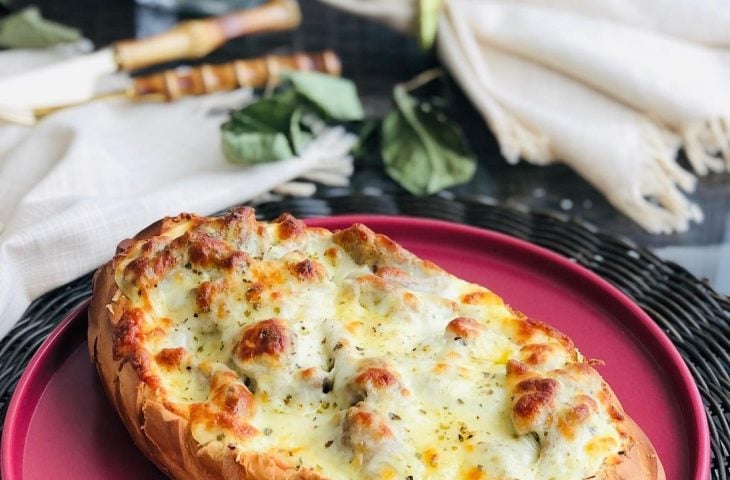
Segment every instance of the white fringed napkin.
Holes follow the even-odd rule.
[[[4,336],[19,318],[32,299],[93,269],[111,257],[117,243],[159,218],[185,211],[208,214],[254,197],[300,176],[344,184],[353,168],[348,152],[356,139],[338,127],[323,130],[300,158],[248,167],[229,164],[221,154],[219,126],[226,116],[221,110],[239,106],[253,98],[249,90],[205,97],[185,99],[171,104],[134,104],[122,102],[98,102],[54,114],[32,128],[0,123],[0,300],[0,337]],[[32,52],[0,52],[0,75],[17,72],[19,64],[38,64],[48,60],[49,52],[40,53],[44,58],[39,61]],[[298,189],[302,184],[287,184],[288,189]],[[66,54],[56,51],[56,59]]]
[[[678,148],[684,147],[695,174],[727,170],[730,164],[730,5],[716,0],[486,0],[446,0],[439,21],[438,54],[486,120],[497,139],[504,157],[512,164],[521,159],[537,164],[563,161],[601,191],[613,205],[651,232],[664,233],[687,230],[691,221],[702,221],[702,212],[684,196],[695,188],[696,177],[676,164]],[[413,0],[323,0],[347,10],[376,18],[403,31],[415,32],[419,1]]]

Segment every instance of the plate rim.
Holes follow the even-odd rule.
[[[674,373],[679,373],[679,383],[691,405],[691,419],[685,420],[685,425],[696,438],[692,439],[697,451],[694,468],[689,471],[693,480],[705,480],[710,475],[710,435],[707,417],[697,385],[684,359],[669,338],[654,320],[630,298],[615,286],[595,273],[562,255],[525,240],[492,230],[443,220],[401,215],[343,214],[305,218],[304,222],[311,226],[336,228],[329,223],[346,224],[375,222],[390,227],[408,227],[421,228],[425,226],[445,228],[468,235],[479,237],[479,241],[492,241],[504,244],[510,249],[522,249],[541,257],[598,286],[610,297],[633,315],[656,341],[671,361]],[[22,442],[9,441],[18,437],[20,427],[18,417],[22,399],[47,359],[47,353],[67,331],[89,304],[88,299],[72,309],[52,331],[33,355],[20,378],[9,403],[2,436],[0,470],[3,478],[14,480],[18,465],[14,466],[11,458],[18,448],[22,449],[20,458],[25,448],[25,435]],[[667,369],[662,365],[662,371]]]
[[[65,336],[79,316],[85,312],[91,300],[86,299],[70,310],[63,319],[51,332],[31,358],[15,388],[8,407],[2,433],[2,437],[0,445],[0,478],[9,479],[13,478],[18,468],[22,469],[22,464],[18,466],[13,464],[13,457],[18,454],[14,450],[20,448],[24,451],[27,431],[19,444],[10,440],[18,438],[20,432],[16,431],[21,428],[19,414],[22,408],[21,401],[25,397],[27,389],[32,385],[35,378],[41,371],[48,358],[48,351],[54,348],[58,348],[58,342],[61,337]]]

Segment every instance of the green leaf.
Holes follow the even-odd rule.
[[[306,108],[300,107],[295,109],[290,119],[289,133],[294,150],[297,154],[301,154],[305,148],[311,141],[314,138],[312,134],[304,123],[303,118],[306,113]]]
[[[296,92],[303,97],[330,119],[341,121],[350,121],[362,119],[364,115],[362,106],[354,83],[349,80],[317,72],[288,72],[287,77]]]
[[[438,24],[438,18],[442,9],[443,0],[419,0],[419,12],[418,25],[419,43],[423,49],[430,49],[434,44],[436,36]]]
[[[379,154],[380,146],[380,134],[382,127],[382,120],[369,119],[362,122],[356,130],[358,136],[358,140],[352,150],[352,155],[356,158],[373,157]]]
[[[288,159],[293,157],[294,154],[285,135],[280,133],[242,132],[237,133],[226,129],[224,124],[222,132],[222,149],[224,154],[228,160],[234,163],[239,163],[247,165]]]
[[[13,48],[45,48],[56,44],[74,41],[82,38],[79,30],[54,22],[44,19],[36,6],[30,6],[18,12],[10,15],[0,21],[0,47]]]
[[[232,114],[232,119],[238,128],[250,130],[259,130],[267,132],[284,132],[288,131],[291,117],[297,107],[296,97],[290,94],[290,92],[285,92],[273,96],[269,98],[261,99],[244,107],[240,110]]]
[[[383,122],[381,151],[387,174],[412,194],[420,195],[431,194],[446,188],[469,181],[473,176],[476,169],[476,163],[468,148],[461,130],[457,125],[449,121],[442,112],[436,110],[428,103],[420,101],[406,92],[405,88],[400,85],[394,88],[394,100],[397,108],[387,116]]]
[[[294,157],[294,150],[287,137],[295,111],[297,107],[295,98],[285,92],[267,99],[263,99],[251,104],[232,114],[231,119],[221,127],[222,135],[222,149],[227,159],[233,163],[252,164],[281,160]]]
[[[222,126],[222,149],[230,162],[249,164],[281,160],[301,153],[313,139],[312,126],[327,120],[345,121],[362,119],[363,114],[361,104],[354,84],[348,80],[323,74],[308,72],[287,73],[288,83],[272,97],[262,99],[232,114],[230,120]]]

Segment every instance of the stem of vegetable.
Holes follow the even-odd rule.
[[[436,79],[441,77],[444,73],[443,69],[439,68],[434,68],[425,71],[408,81],[401,84],[401,85],[407,92],[411,92]]]

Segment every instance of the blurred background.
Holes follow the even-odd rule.
[[[688,232],[665,235],[651,235],[615,209],[586,181],[562,164],[541,167],[522,162],[515,166],[508,165],[500,155],[496,142],[483,120],[454,83],[450,114],[465,130],[468,140],[478,159],[477,173],[469,183],[437,194],[442,196],[467,195],[513,206],[552,211],[580,219],[608,232],[627,237],[642,246],[648,247],[665,259],[676,261],[700,277],[707,278],[719,292],[730,293],[730,194],[730,174],[724,173],[700,177],[697,189],[690,197],[704,209],[704,223],[692,225]],[[232,40],[206,58],[204,62],[217,62],[272,53],[286,53],[303,50],[312,51],[333,47],[343,62],[343,75],[356,81],[367,114],[381,116],[390,108],[392,87],[439,63],[434,54],[420,49],[416,41],[369,20],[347,14],[312,0],[302,0],[303,22],[301,28],[290,32],[258,35]],[[49,0],[13,0],[12,5],[15,10],[32,3],[38,5],[45,17],[77,28],[98,47],[129,37],[143,37],[169,29],[196,8],[188,3],[180,11],[152,6],[157,0],[141,0],[137,3],[131,0],[79,0],[64,2]],[[383,192],[398,193],[403,190],[384,174],[379,158],[357,159],[351,189],[373,195]],[[222,2],[212,2],[212,11],[220,10]],[[337,187],[319,187],[335,192]],[[252,3],[242,0],[236,6]],[[159,65],[153,71],[172,65]],[[686,161],[680,158],[680,163],[686,166]]]

